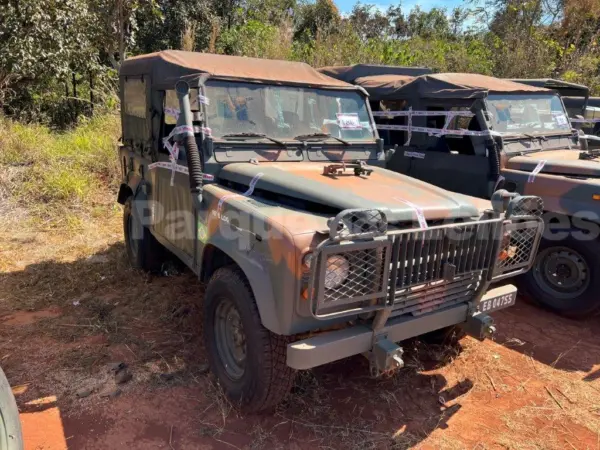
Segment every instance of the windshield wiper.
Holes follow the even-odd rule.
[[[336,140],[340,142],[346,146],[351,146],[350,142],[347,141],[341,138],[335,137],[328,133],[322,133],[318,132],[320,133],[314,133],[301,135],[294,137],[294,139],[300,141],[304,141],[314,139],[322,139],[331,138]]]
[[[227,134],[220,136],[223,138],[233,138],[237,137],[242,138],[252,138],[254,137],[266,139],[279,145],[282,147],[287,148],[287,146],[284,142],[280,140],[266,135],[262,133],[246,132],[241,132],[237,133],[233,133]]]

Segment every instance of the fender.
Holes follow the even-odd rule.
[[[278,313],[280,305],[276,300],[273,287],[277,285],[271,277],[271,272],[261,260],[261,254],[253,250],[245,251],[240,251],[237,245],[239,241],[231,239],[226,239],[219,233],[211,236],[201,251],[201,258],[198,266],[202,267],[205,257],[205,252],[208,246],[212,246],[226,254],[230,259],[238,265],[245,275],[253,292],[263,326],[275,334],[283,335],[290,333],[283,321],[287,322],[289,318],[278,317]]]

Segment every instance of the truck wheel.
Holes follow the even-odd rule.
[[[0,449],[13,450],[23,450],[24,447],[18,410],[15,399],[8,381],[2,369],[0,367]]]
[[[532,270],[523,276],[521,280],[525,292],[535,302],[559,314],[574,318],[582,318],[592,313],[600,308],[600,260],[600,243],[596,241],[581,241],[570,237],[557,243],[543,239]]]
[[[246,278],[238,267],[229,266],[217,270],[210,279],[205,293],[203,325],[204,340],[210,366],[213,373],[218,379],[228,397],[234,404],[238,404],[247,412],[255,412],[267,409],[276,405],[282,401],[291,389],[295,373],[286,363],[287,339],[272,333],[263,327],[253,294]]]
[[[125,240],[128,258],[130,263],[133,268],[140,269],[151,272],[155,272],[160,270],[164,257],[164,247],[156,240],[147,227],[142,225],[136,215],[132,211],[133,207],[134,197],[130,196],[126,201],[124,205],[124,210],[123,223]]]

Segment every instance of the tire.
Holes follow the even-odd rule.
[[[203,323],[204,341],[211,370],[218,379],[226,394],[233,404],[238,405],[246,412],[256,412],[269,409],[277,405],[287,396],[293,384],[295,371],[286,365],[286,354],[288,341],[285,337],[276,335],[263,327],[252,291],[247,280],[241,270],[235,266],[227,266],[217,270],[210,279],[205,293]],[[229,335],[224,329],[233,329],[232,339],[225,339]]]
[[[15,399],[8,381],[2,369],[0,367],[0,449],[5,450],[23,450],[24,446],[18,410]]]
[[[520,287],[530,299],[541,306],[561,315],[572,318],[584,318],[600,309],[600,254],[600,243],[596,240],[589,241],[577,240],[572,235],[563,240],[554,242],[543,239],[533,267],[528,273],[520,277],[518,281]],[[565,289],[557,285],[557,280],[563,279],[566,273]],[[555,265],[557,270],[552,270]]]
[[[124,205],[123,226],[128,259],[132,267],[150,272],[159,272],[165,257],[165,249],[156,239],[151,233],[148,228],[142,225],[133,213],[134,197],[130,196],[126,201]]]

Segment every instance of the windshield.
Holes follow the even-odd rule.
[[[328,139],[327,134],[348,141],[374,141],[374,129],[366,105],[365,98],[356,91],[331,90],[302,87],[278,86],[233,82],[209,81],[206,86],[207,106],[207,124],[214,138],[227,138],[227,135],[260,134],[282,140],[292,140],[296,137],[311,135],[313,139]]]
[[[563,131],[570,132],[571,127],[562,103],[557,94],[541,95],[491,94],[486,99],[488,118],[494,131],[519,134],[540,134]]]

